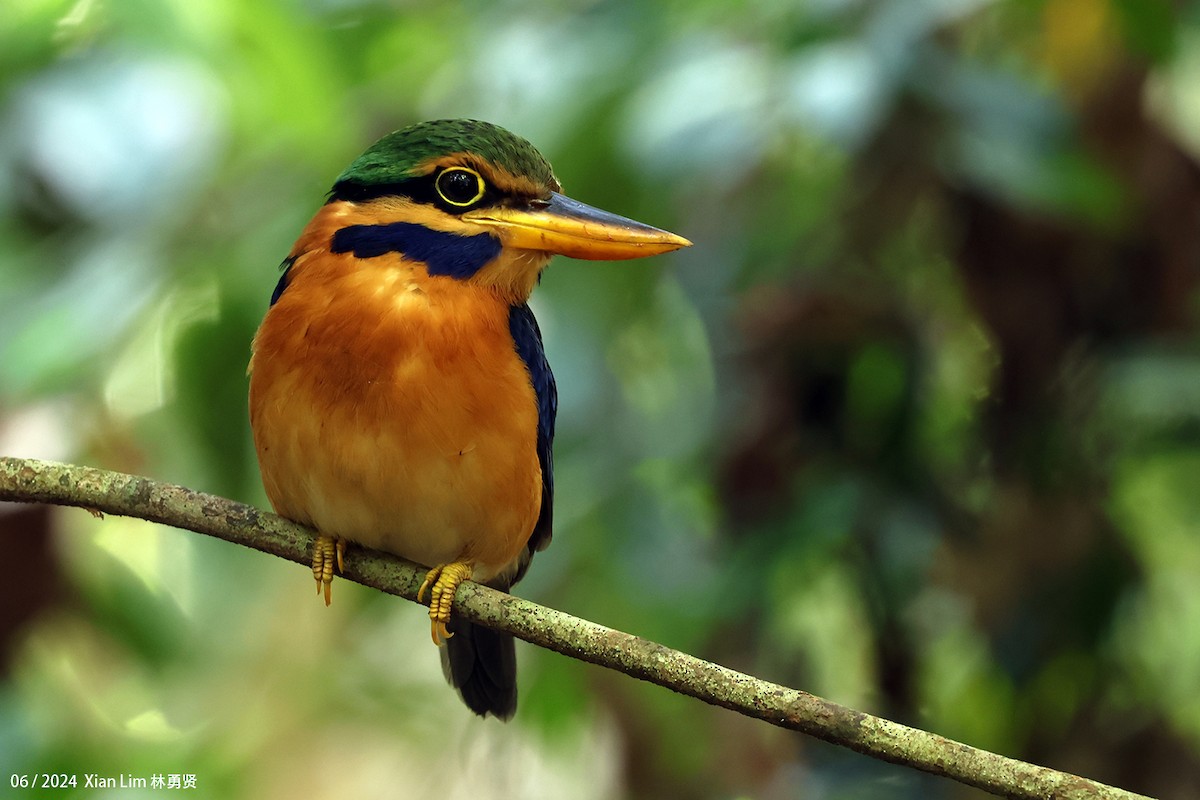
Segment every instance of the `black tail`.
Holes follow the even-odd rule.
[[[449,681],[459,692],[466,705],[479,716],[491,714],[502,720],[507,720],[515,714],[517,699],[515,645],[511,635],[473,624],[453,615],[447,626],[452,635],[442,651],[443,668]]]

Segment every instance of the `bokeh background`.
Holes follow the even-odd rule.
[[[640,263],[555,262],[533,300],[560,385],[556,537],[517,590],[528,598],[798,688],[983,747],[1162,797],[1197,797],[1200,783],[1200,10],[1166,0],[562,0],[553,3],[324,0],[5,0],[0,11],[0,454],[56,458],[140,473],[264,506],[245,410],[247,349],[290,245],[343,167],[379,135],[420,119],[466,116],[492,120],[536,142],[574,197],[690,236],[693,249]],[[196,796],[235,798],[982,798],[982,793],[859,756],[528,646],[520,646],[522,708],[511,724],[474,720],[443,682],[422,609],[340,581],[326,610],[302,567],[194,534],[73,510],[0,507],[0,781],[20,772],[196,775]],[[21,793],[0,783],[1,796],[148,797],[149,790]]]

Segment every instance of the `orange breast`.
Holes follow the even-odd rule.
[[[490,291],[449,278],[429,276],[422,266],[405,262],[396,253],[364,260],[316,249],[297,257],[286,292],[267,314],[255,340],[251,366],[250,408],[255,442],[268,498],[280,515],[311,525],[326,534],[342,537],[431,566],[465,558],[476,562],[475,578],[483,581],[512,566],[532,531],[541,503],[541,477],[536,450],[537,409],[527,370],[514,349],[508,326],[508,304]]]

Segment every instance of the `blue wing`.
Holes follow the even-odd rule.
[[[552,513],[554,484],[552,447],[557,409],[557,391],[554,377],[545,355],[541,334],[534,316],[527,304],[510,307],[509,326],[516,351],[527,367],[538,405],[537,451],[542,474],[542,501],[540,513],[527,545],[526,555],[514,581],[522,576],[533,553],[543,549],[549,544],[552,536]]]
[[[472,710],[482,716],[490,713],[502,719],[509,719],[515,711],[517,700],[515,648],[512,635],[467,622],[459,615],[453,615],[448,625],[452,635],[442,652],[443,664],[452,683]],[[552,445],[557,407],[556,383],[545,356],[540,330],[527,304],[509,307],[509,327],[515,351],[526,366],[537,403],[536,449],[542,476],[542,497],[540,511],[513,575],[500,574],[486,584],[505,592],[524,576],[535,552],[548,546],[552,535],[553,477]]]
[[[281,274],[276,286],[272,294],[269,305],[272,306],[278,301],[288,286],[290,281],[290,270],[296,260],[296,256],[288,256],[280,265]]]

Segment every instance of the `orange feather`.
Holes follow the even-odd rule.
[[[249,411],[267,495],[278,514],[312,525],[328,536],[341,537],[430,566],[463,560],[475,563],[474,579],[484,581],[513,570],[538,516],[542,497],[541,474],[536,450],[537,406],[527,369],[514,349],[507,321],[512,293],[486,284],[429,275],[423,266],[394,253],[367,260],[327,250],[334,231],[348,225],[381,223],[379,215],[349,203],[330,203],[313,218],[293,249],[287,290],[267,314],[253,344]]]

